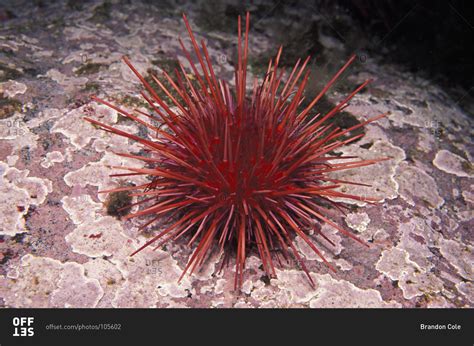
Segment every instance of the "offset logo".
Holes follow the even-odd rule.
[[[34,321],[34,317],[14,317],[12,322],[13,322],[14,329],[13,336],[34,336],[34,329],[33,325]]]

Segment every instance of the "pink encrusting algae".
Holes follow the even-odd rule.
[[[194,250],[182,274],[195,271],[215,248],[224,253],[223,265],[231,255],[235,256],[235,288],[239,289],[242,284],[246,258],[250,250],[256,247],[264,269],[269,277],[275,277],[275,265],[293,254],[313,286],[313,281],[293,241],[296,235],[302,238],[330,269],[335,271],[308,236],[310,229],[328,242],[332,243],[321,231],[320,223],[326,223],[363,245],[367,244],[335,223],[327,216],[331,207],[341,210],[344,205],[330,198],[344,198],[376,204],[377,199],[342,193],[339,188],[345,184],[366,185],[355,182],[329,178],[328,173],[375,164],[388,158],[361,160],[353,156],[336,156],[332,151],[360,138],[363,134],[353,135],[354,131],[386,115],[380,114],[348,129],[342,129],[327,121],[347,106],[352,97],[370,82],[365,81],[326,114],[313,114],[313,108],[356,57],[351,57],[313,100],[303,107],[303,93],[309,77],[308,64],[310,59],[298,60],[288,75],[278,66],[282,48],[270,62],[263,80],[254,79],[251,93],[246,93],[248,52],[249,16],[247,12],[243,36],[240,15],[238,19],[238,58],[235,70],[235,88],[231,88],[226,81],[217,79],[204,40],[199,47],[185,15],[184,20],[198,65],[194,64],[191,55],[180,39],[180,45],[193,71],[186,71],[180,62],[173,79],[167,72],[163,72],[164,81],[152,76],[159,89],[155,90],[125,56],[123,60],[140,80],[146,90],[140,93],[153,111],[151,115],[138,109],[130,112],[97,97],[93,99],[115,110],[122,115],[148,128],[155,135],[153,140],[143,138],[87,117],[86,120],[104,130],[140,143],[144,148],[144,154],[117,153],[115,154],[144,161],[147,168],[113,167],[129,172],[111,175],[119,177],[141,175],[151,177],[149,183],[112,189],[100,192],[135,191],[131,195],[140,199],[133,204],[142,207],[124,218],[150,217],[139,229],[145,228],[162,218],[169,220],[166,227],[135,251],[132,256],[150,245],[157,248],[168,242],[185,236]],[[167,129],[153,125],[148,119],[162,123]],[[164,93],[171,102],[167,104],[157,93]]]

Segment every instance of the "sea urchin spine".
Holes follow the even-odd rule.
[[[347,194],[337,190],[344,184],[359,183],[329,178],[327,173],[370,165],[386,159],[359,160],[355,157],[330,155],[335,149],[359,139],[363,134],[350,136],[353,131],[385,115],[381,114],[355,126],[344,130],[326,122],[346,106],[353,96],[369,83],[365,81],[325,115],[311,113],[315,105],[354,60],[353,55],[312,101],[300,111],[304,90],[309,78],[307,67],[309,59],[297,61],[287,78],[278,66],[282,48],[269,64],[262,82],[254,79],[251,95],[246,93],[248,52],[249,16],[247,12],[243,37],[240,15],[238,19],[238,58],[235,70],[235,90],[224,81],[216,78],[208,51],[203,40],[200,48],[184,15],[184,20],[198,64],[194,63],[190,53],[180,39],[183,52],[191,67],[192,73],[186,71],[180,62],[174,79],[164,71],[162,80],[152,75],[153,80],[173,104],[167,104],[150,84],[134,67],[127,58],[122,58],[143,84],[147,92],[140,92],[154,113],[149,114],[137,109],[131,113],[97,97],[92,98],[146,127],[153,133],[153,139],[141,138],[90,118],[85,119],[106,131],[134,140],[142,145],[147,153],[142,156],[125,153],[116,154],[145,161],[147,168],[115,167],[129,172],[112,176],[143,175],[152,177],[149,183],[138,186],[123,187],[100,192],[139,191],[131,195],[142,198],[134,204],[143,207],[125,218],[143,216],[151,217],[140,229],[167,215],[171,221],[168,226],[139,248],[132,255],[153,244],[157,248],[166,242],[187,235],[194,250],[182,274],[193,271],[202,264],[213,248],[217,247],[226,254],[223,262],[227,260],[229,253],[235,253],[235,288],[241,287],[246,257],[250,246],[256,245],[264,269],[269,277],[275,277],[275,260],[280,252],[286,259],[291,252],[314,285],[313,281],[292,240],[296,234],[333,270],[331,266],[306,234],[311,228],[329,242],[314,221],[328,223],[342,233],[363,244],[356,236],[340,227],[327,217],[328,204],[340,209],[342,205],[331,200],[331,196],[374,203],[376,199]],[[167,126],[167,130],[155,125],[156,121]]]

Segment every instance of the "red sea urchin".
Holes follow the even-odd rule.
[[[329,267],[334,270],[305,233],[311,228],[328,241],[313,221],[326,222],[344,234],[363,244],[356,236],[340,227],[327,217],[327,205],[340,208],[342,204],[331,201],[330,197],[340,197],[373,203],[376,199],[346,194],[336,190],[344,184],[358,184],[354,182],[331,179],[327,173],[369,165],[385,159],[360,160],[330,163],[334,160],[350,160],[356,157],[331,156],[333,150],[361,138],[363,134],[348,136],[353,131],[384,116],[379,115],[348,129],[343,130],[326,121],[347,106],[347,102],[370,81],[364,82],[325,115],[311,114],[312,108],[356,57],[351,57],[307,107],[300,110],[309,73],[306,69],[309,59],[298,61],[286,79],[278,67],[281,49],[274,60],[269,61],[267,72],[261,83],[254,79],[252,93],[246,95],[249,19],[247,12],[244,39],[241,30],[241,17],[238,18],[238,59],[235,71],[235,91],[224,81],[216,78],[205,42],[198,46],[187,19],[183,16],[200,69],[193,63],[191,56],[180,39],[181,47],[192,69],[192,74],[187,73],[181,63],[175,71],[176,79],[164,72],[164,78],[171,87],[167,88],[156,76],[151,76],[160,89],[172,102],[172,106],[163,101],[147,80],[137,71],[127,58],[122,58],[144,85],[146,92],[140,92],[155,114],[148,114],[139,110],[129,112],[96,97],[92,98],[153,131],[154,139],[150,140],[125,132],[90,118],[85,119],[106,131],[131,139],[143,145],[147,154],[142,156],[125,153],[117,154],[147,162],[147,168],[115,167],[131,172],[112,176],[146,175],[151,177],[151,181],[145,185],[117,188],[101,192],[110,192],[139,190],[132,195],[144,198],[131,205],[141,205],[145,207],[125,217],[151,216],[141,230],[167,214],[172,222],[137,250],[132,255],[153,244],[161,245],[184,235],[190,236],[189,245],[196,246],[183,272],[193,271],[202,264],[212,248],[217,247],[227,255],[235,252],[236,271],[235,288],[241,287],[248,247],[256,245],[264,269],[269,277],[275,277],[274,254],[277,249],[286,258],[292,252],[313,285],[312,279],[292,240],[295,235],[300,236]],[[165,124],[169,130],[163,130],[149,122],[145,118]]]

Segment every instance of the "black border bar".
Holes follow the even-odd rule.
[[[118,309],[1,309],[0,314],[0,346],[21,345],[155,345],[183,344],[187,343],[201,345],[215,344],[270,345],[274,343],[292,345],[474,345],[474,311],[470,309],[296,309],[281,310],[275,309]],[[31,333],[30,326],[33,330],[34,336],[12,336]],[[434,327],[420,328],[421,324]]]

